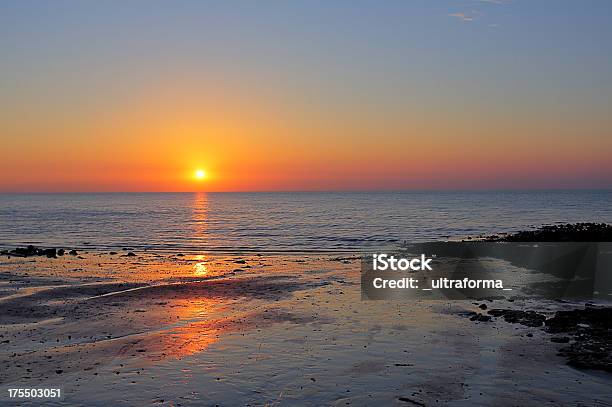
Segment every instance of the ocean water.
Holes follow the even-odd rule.
[[[542,224],[591,221],[612,223],[612,191],[582,191],[403,192],[249,193],[106,193],[84,194],[0,194],[0,247],[5,248],[29,244],[40,246],[108,250],[126,247],[160,251],[202,252],[225,251],[230,252],[357,251],[368,248],[393,246],[402,241],[418,242],[528,229]]]

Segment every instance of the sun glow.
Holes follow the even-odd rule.
[[[206,178],[206,173],[205,171],[201,169],[197,169],[194,174],[196,180],[202,180]]]

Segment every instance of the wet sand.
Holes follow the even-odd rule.
[[[46,405],[371,405],[375,404],[420,405],[612,405],[612,373],[570,368],[556,352],[565,345],[554,342],[539,328],[501,322],[474,322],[465,317],[467,311],[482,311],[471,301],[420,301],[416,302],[360,301],[359,260],[354,256],[314,255],[184,255],[139,253],[134,257],[91,252],[51,259],[40,257],[0,258],[0,379],[3,404],[9,387],[61,387],[65,395],[61,400],[48,401]],[[549,315],[571,305],[552,302],[520,304],[499,300],[488,303],[490,308],[527,307]],[[22,405],[37,405],[41,402],[15,402]]]

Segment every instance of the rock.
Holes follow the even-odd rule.
[[[577,309],[566,311],[557,311],[554,316],[546,321],[546,331],[552,333],[568,332],[578,330],[583,330],[591,328],[595,330],[603,329],[604,330],[612,329],[612,307],[597,307],[589,306],[582,309]]]
[[[557,311],[553,317],[546,319],[544,315],[531,311],[492,309],[487,313],[497,317],[503,317],[508,322],[537,327],[544,323],[546,332],[553,334],[562,333],[566,335],[552,337],[550,342],[559,343],[568,343],[572,341],[571,345],[561,348],[558,355],[567,358],[567,364],[575,368],[603,370],[612,373],[612,307],[604,307],[589,303],[582,309]],[[532,338],[533,334],[529,333],[525,335]]]
[[[519,324],[531,327],[538,327],[543,325],[546,318],[544,315],[536,313],[535,311],[526,311],[505,309],[493,309],[489,311],[488,310],[488,314],[496,317],[503,317],[506,322],[513,323],[519,323]]]
[[[612,307],[598,307],[593,304],[587,304],[584,309],[578,309],[556,312],[554,316],[546,321],[546,331],[552,333],[565,333],[572,336],[575,341],[571,345],[560,350],[559,355],[566,357],[568,365],[578,368],[603,370],[612,373]]]
[[[37,255],[41,255],[40,250],[35,247],[35,246],[30,245],[25,248],[23,248],[19,247],[14,249],[9,252],[12,255],[19,257],[25,257]]]
[[[483,303],[484,304],[480,304],[479,307],[480,309],[485,310],[487,309],[487,305]]]
[[[73,256],[77,256],[78,254],[78,252],[77,251],[73,249],[74,250],[71,250],[67,253]]]
[[[512,234],[503,236],[493,235],[485,237],[484,240],[489,241],[518,242],[608,242],[612,241],[612,225],[604,223],[581,223],[569,224],[558,225],[542,225],[539,229],[527,231],[522,231]]]
[[[132,252],[128,252],[126,256],[131,257],[135,257],[136,255],[136,254]]]
[[[593,335],[588,335],[581,337],[575,337],[576,341],[569,346],[561,349],[558,354],[567,358],[567,364],[576,368],[601,370],[609,372],[612,372],[612,335],[608,332],[603,332]]]
[[[491,320],[491,316],[480,314],[482,313],[477,313],[479,314],[472,315],[470,318],[471,321],[486,322],[490,321]]]
[[[109,252],[110,255],[117,255],[118,253],[114,251]]]
[[[407,397],[398,397],[398,400],[403,402],[410,403],[410,404],[422,407],[425,407],[425,404],[416,400],[411,399]]]
[[[55,248],[50,248],[42,250],[41,254],[46,256],[49,258],[57,258],[57,252]]]
[[[38,248],[32,245],[28,245],[27,247],[18,247],[12,250],[7,251],[3,251],[2,254],[11,255],[18,257],[41,256],[45,256],[51,258],[56,258],[58,255],[61,256],[65,254],[65,250],[63,249],[56,250],[55,248],[48,248],[46,249]]]

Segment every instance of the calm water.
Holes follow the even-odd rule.
[[[514,231],[545,223],[591,221],[612,223],[612,191],[519,191],[513,192],[412,192],[384,193],[131,193],[123,194],[0,194],[0,248],[28,244],[47,246],[105,249],[128,247],[159,250],[202,251],[226,250],[281,251],[358,250],[365,247],[388,246],[402,240],[419,241],[505,231]]]

